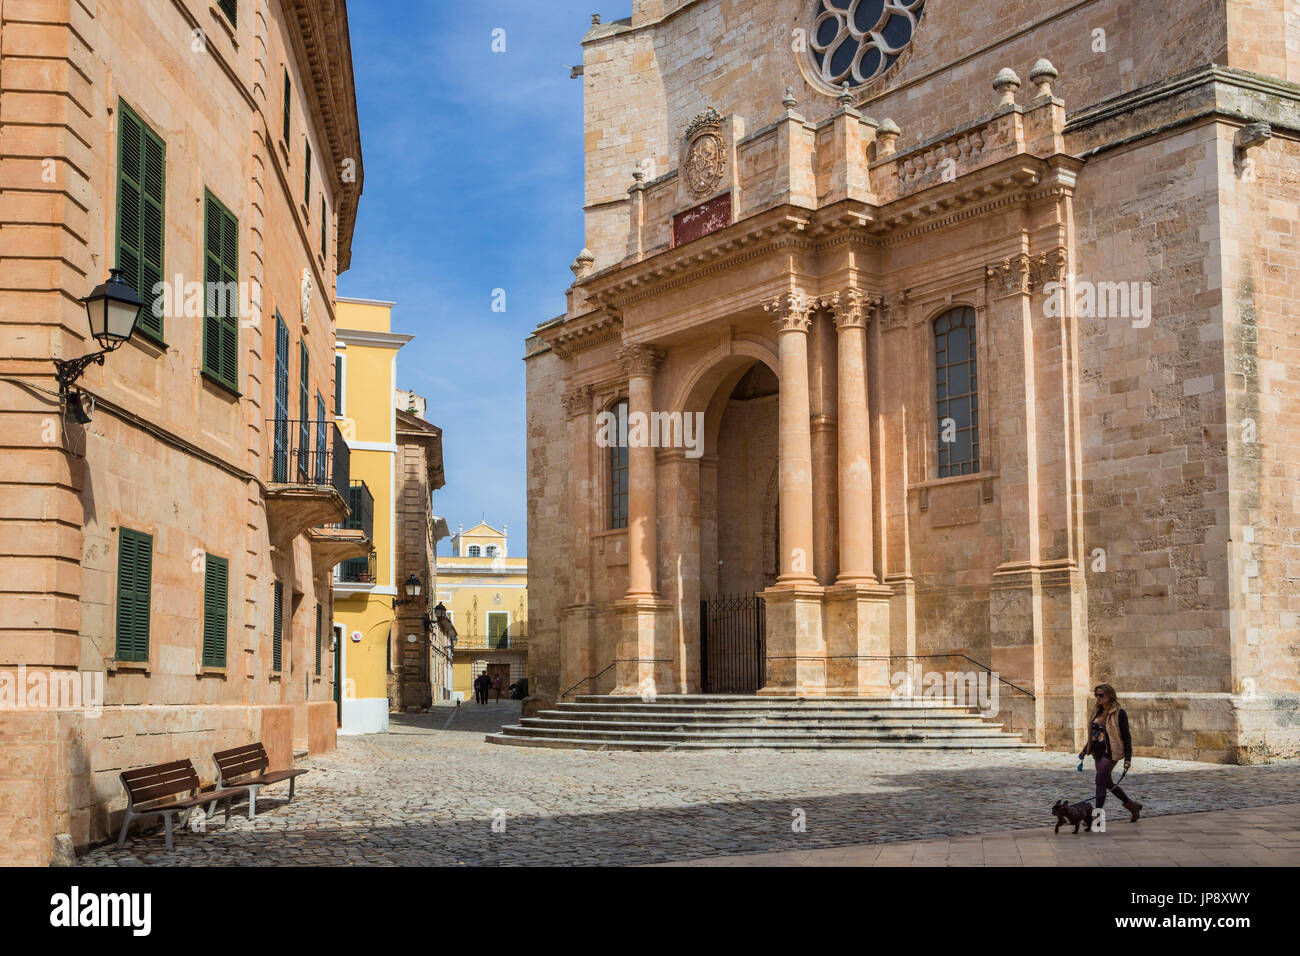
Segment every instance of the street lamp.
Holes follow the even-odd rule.
[[[89,421],[89,416],[81,405],[81,393],[71,388],[91,364],[104,365],[104,356],[120,347],[134,332],[144,305],[132,286],[124,279],[123,270],[113,268],[107,281],[99,285],[83,300],[92,337],[100,344],[102,350],[69,360],[53,359],[60,388],[60,397],[66,401],[70,412],[76,420],[84,424]]]
[[[402,604],[410,603],[416,600],[420,595],[422,588],[422,581],[412,572],[404,584],[404,589],[407,596],[405,600],[394,598],[393,603],[394,608]]]

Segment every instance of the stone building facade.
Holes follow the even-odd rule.
[[[1007,682],[998,711],[1007,726],[1052,749],[1077,748],[1093,683],[1112,682],[1133,718],[1138,753],[1219,761],[1257,761],[1300,751],[1300,605],[1296,502],[1300,439],[1296,426],[1297,215],[1300,211],[1300,20],[1295,3],[1210,0],[634,0],[630,19],[594,24],[583,40],[586,248],[575,258],[566,311],[527,339],[530,587],[529,708],[545,706],[580,679],[599,692],[700,692],[707,603],[725,595],[760,596],[766,615],[759,694],[897,694],[900,672],[992,670]],[[625,438],[608,442],[609,420],[629,422]]]
[[[344,0],[13,0],[0,7],[0,495],[0,672],[21,671],[29,681],[79,680],[103,691],[80,701],[9,698],[0,713],[0,863],[47,863],[55,835],[67,832],[79,848],[114,833],[125,804],[119,771],[188,757],[210,783],[213,751],[262,739],[275,766],[334,746],[336,720],[329,655],[330,572],[335,562],[370,549],[362,533],[337,527],[346,517],[347,452],[332,440],[335,275],[346,268],[363,176]],[[81,299],[117,265],[146,300],[146,327],[76,383],[93,412],[80,424],[58,396],[52,361],[94,352]],[[215,284],[228,282],[238,303],[207,294]]]

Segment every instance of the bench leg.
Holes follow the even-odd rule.
[[[130,822],[133,818],[133,815],[129,809],[124,814],[121,831],[116,845],[116,849],[121,849],[126,839]]]
[[[256,800],[258,791],[260,788],[256,786],[249,787],[249,811],[248,818],[251,820],[255,819]]]
[[[164,812],[166,843],[166,849],[170,852],[173,848],[173,812]]]
[[[295,778],[291,777],[289,781],[290,785],[289,789],[288,800],[287,802],[291,802],[293,798],[294,794]]]

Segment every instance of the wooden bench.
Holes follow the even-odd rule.
[[[304,767],[268,772],[269,759],[261,741],[212,754],[218,772],[218,787],[247,792],[249,801],[249,820],[254,819],[257,794],[261,787],[286,780],[289,781],[289,803],[293,799],[295,778],[308,772]]]
[[[217,803],[224,800],[226,807],[226,821],[229,821],[231,800],[242,791],[222,789],[219,783],[215,791],[201,792],[201,782],[190,760],[185,759],[177,761],[120,772],[120,778],[128,796],[128,803],[116,847],[121,848],[125,841],[130,823],[134,819],[152,816],[162,816],[165,822],[166,846],[169,851],[173,848],[173,817],[180,813],[180,826],[185,826],[193,809],[208,803],[208,816],[213,815]]]

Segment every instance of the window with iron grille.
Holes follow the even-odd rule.
[[[939,477],[944,478],[978,473],[980,469],[979,413],[976,345],[976,316],[973,308],[961,307],[942,314],[934,323]]]
[[[618,426],[618,437],[608,448],[608,529],[622,529],[627,527],[628,520],[629,459],[626,438],[626,424],[628,416],[628,401],[623,399],[610,409],[614,413]]]
[[[318,603],[315,610],[315,649],[314,672],[316,676],[320,676],[322,672],[322,627],[323,623],[322,606]]]

